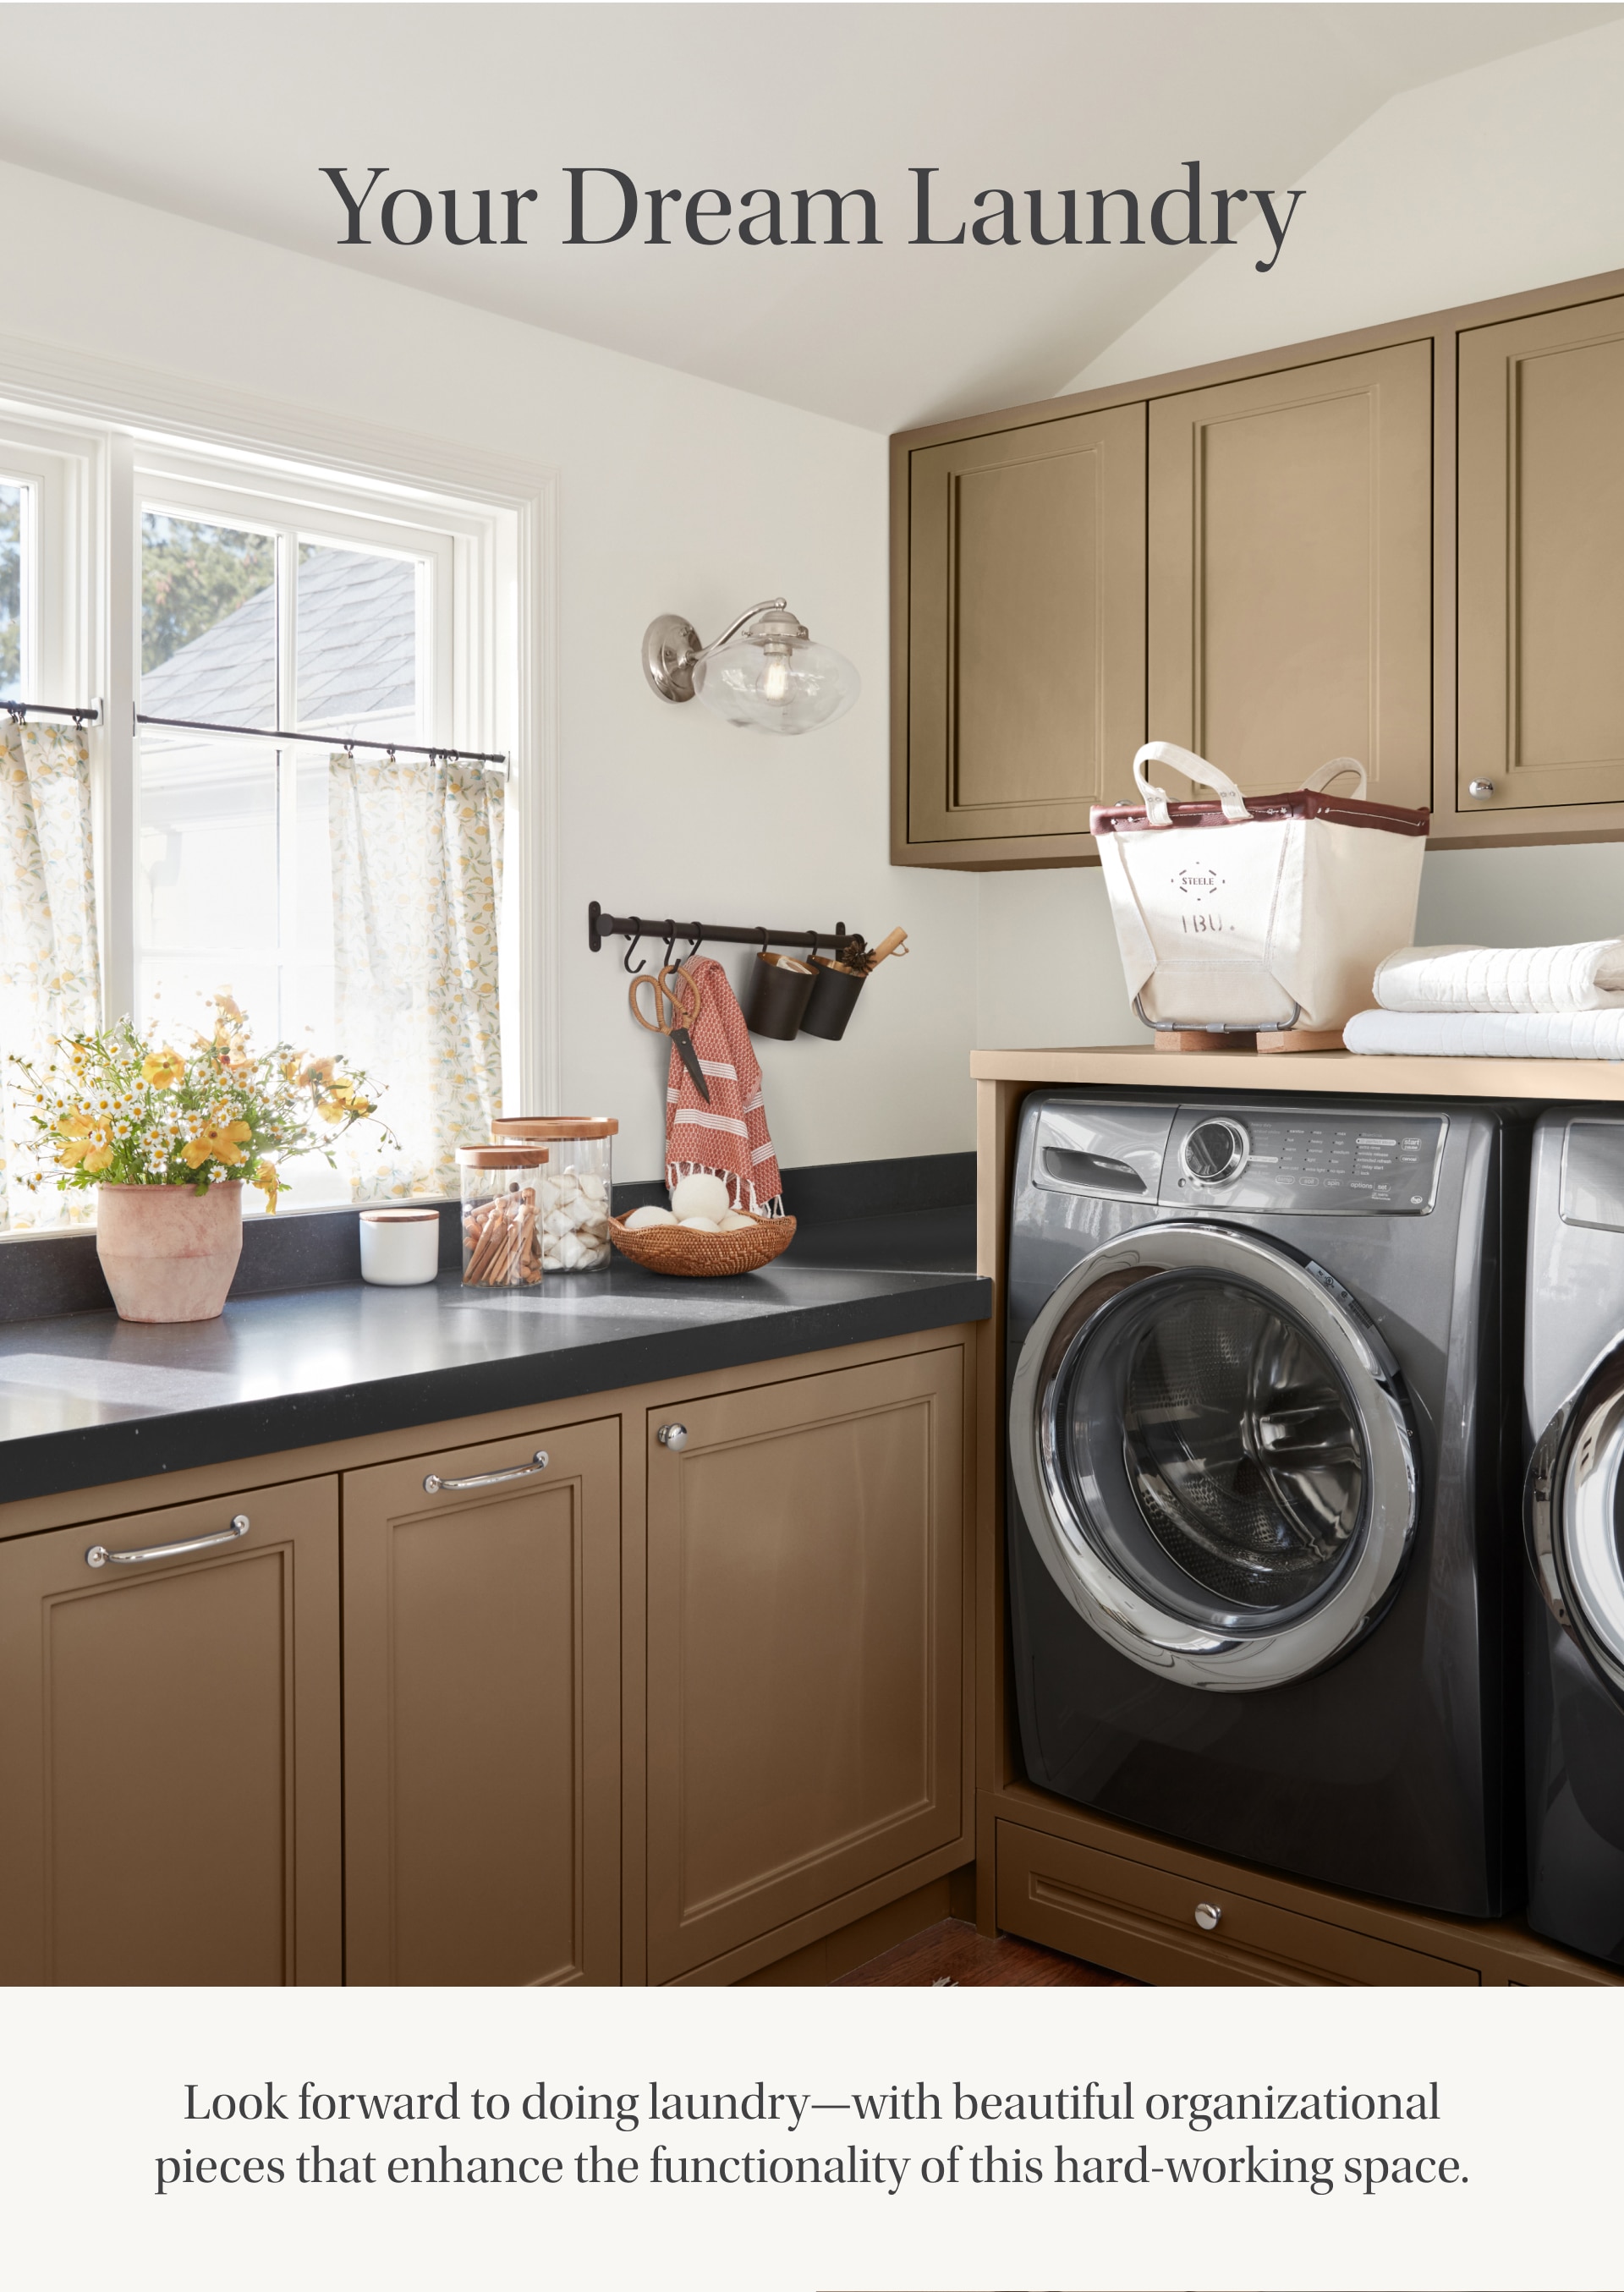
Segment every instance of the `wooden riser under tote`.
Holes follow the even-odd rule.
[[[1292,1030],[1260,1032],[1168,1029],[1156,1032],[1152,1041],[1156,1051],[1182,1053],[1236,1052],[1274,1053],[1341,1051],[1345,1046],[1340,1030]]]

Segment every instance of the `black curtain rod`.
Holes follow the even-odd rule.
[[[594,900],[588,908],[589,947],[593,952],[601,951],[605,938],[619,935],[634,942],[627,951],[627,965],[637,940],[688,940],[696,948],[702,941],[803,948],[812,951],[823,948],[836,951],[863,948],[861,935],[847,932],[844,923],[837,923],[832,933],[771,930],[762,925],[733,926],[636,916],[623,917],[607,915]]]
[[[0,706],[17,722],[30,714],[70,716],[77,724],[99,722],[99,709],[93,705],[48,704],[9,699],[0,702]]]
[[[218,735],[273,740],[280,743],[298,741],[348,751],[367,748],[391,755],[416,755],[436,759],[475,762],[505,766],[509,761],[505,754],[465,751],[442,745],[430,747],[401,741],[384,741],[333,734],[294,732],[274,728],[258,728],[174,719],[136,712],[135,723],[165,729],[189,730]]]

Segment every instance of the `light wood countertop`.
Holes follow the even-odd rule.
[[[1519,1099],[1549,1102],[1624,1102],[1624,1062],[1583,1060],[1359,1055],[1342,1051],[1262,1054],[1248,1051],[1168,1053],[1140,1045],[1129,1046],[976,1050],[971,1053],[971,1074],[978,1082],[1259,1091],[1299,1096],[1309,1093],[1431,1098]]]

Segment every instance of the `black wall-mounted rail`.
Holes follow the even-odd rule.
[[[13,722],[20,722],[30,714],[71,718],[76,724],[93,723],[99,721],[99,710],[95,705],[45,704],[18,699],[0,699],[0,710],[10,715]]]
[[[815,951],[825,948],[842,959],[860,964],[867,949],[860,934],[847,932],[844,923],[837,922],[832,932],[776,930],[764,926],[717,925],[697,921],[609,916],[594,900],[588,907],[589,948],[600,952],[606,939],[619,936],[627,940],[626,969],[638,940],[644,938],[674,945],[683,941],[691,956],[707,941],[755,946],[765,951],[770,946]]]

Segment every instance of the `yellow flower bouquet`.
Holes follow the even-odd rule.
[[[250,1046],[247,1021],[230,994],[213,997],[214,1027],[183,1052],[137,1033],[131,1021],[58,1038],[54,1063],[42,1074],[28,1060],[12,1058],[23,1077],[38,1164],[55,1172],[58,1187],[187,1186],[200,1194],[218,1181],[244,1180],[263,1191],[272,1212],[282,1187],[279,1166],[291,1157],[320,1150],[331,1163],[335,1142],[358,1123],[374,1117],[375,1094],[363,1072],[344,1073],[337,1058],[312,1056],[284,1043],[258,1053]]]

